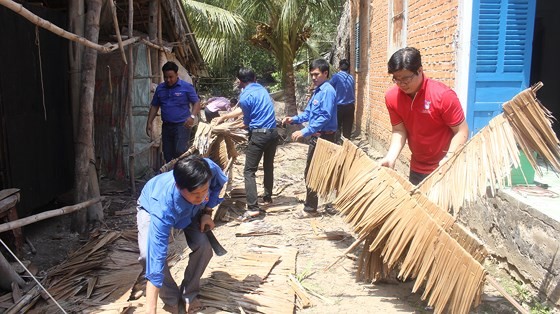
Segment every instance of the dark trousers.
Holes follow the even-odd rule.
[[[417,185],[425,178],[430,174],[419,173],[411,170],[410,171],[409,176],[409,180],[413,185]]]
[[[246,158],[244,170],[244,179],[246,194],[247,209],[252,210],[259,210],[256,180],[256,172],[261,159],[263,157],[263,163],[264,177],[263,181],[264,189],[264,193],[263,198],[267,199],[272,196],[273,183],[274,177],[273,173],[274,167],[274,158],[276,151],[278,140],[278,134],[275,128],[263,133],[252,132],[250,136],[246,153]]]
[[[182,299],[191,303],[200,291],[200,279],[203,274],[213,255],[212,249],[206,234],[200,231],[199,216],[197,215],[189,226],[183,229],[187,243],[191,251],[186,269],[180,287],[176,283],[171,274],[167,263],[166,262],[162,271],[164,277],[163,284],[160,290],[159,296],[165,304],[172,305],[176,305]],[[138,236],[138,241],[140,254],[139,260],[144,269],[146,264],[147,248],[148,237],[153,236],[150,232],[150,225],[151,217],[149,213],[143,209],[138,208],[137,216]]]
[[[337,105],[337,122],[338,126],[337,135],[337,139],[336,137],[337,142],[340,142],[341,136],[340,138],[341,133],[346,139],[350,139],[352,133],[352,129],[354,121],[354,116],[355,106],[352,102],[352,104],[342,105]]]
[[[162,146],[165,161],[168,162],[178,157],[182,154],[188,149],[188,145],[190,138],[191,129],[184,126],[184,123],[165,123],[164,121],[162,128]]]
[[[204,111],[207,124],[208,123],[209,123],[215,118],[220,116],[219,112],[218,110],[214,112],[211,111],[207,108],[204,109]]]
[[[312,135],[309,141],[307,158],[305,170],[304,172],[305,180],[307,179],[307,175],[309,168],[311,162],[313,157],[318,137]],[[318,206],[318,197],[316,192],[311,190],[308,186],[307,193],[305,202],[305,206],[311,210],[308,211],[316,211]],[[320,138],[334,143],[335,141],[336,133],[330,134],[321,134]]]

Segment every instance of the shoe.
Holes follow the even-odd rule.
[[[186,304],[185,308],[186,312],[186,313],[191,314],[196,313],[200,310],[202,309],[202,305],[201,301],[198,298],[194,298],[193,300]]]
[[[261,210],[257,209],[254,209],[250,210],[246,210],[243,215],[240,216],[236,219],[239,221],[243,222],[248,221],[257,217],[261,214]]]
[[[313,207],[305,206],[304,207],[304,208],[294,213],[295,218],[300,219],[310,218],[319,216],[320,214],[316,211],[318,210],[311,208]]]
[[[270,197],[263,197],[263,205],[269,205],[273,203],[272,198]]]
[[[180,306],[176,304],[174,305],[164,304],[163,308],[162,309],[166,312],[170,313],[175,314],[185,313],[184,309],[181,313],[179,310]],[[182,308],[184,308],[183,306]]]

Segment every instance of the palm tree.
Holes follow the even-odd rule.
[[[251,42],[256,45],[270,52],[276,58],[282,74],[285,93],[286,115],[292,115],[297,114],[295,91],[294,63],[298,52],[311,36],[313,28],[311,21],[317,21],[323,17],[332,19],[334,12],[340,12],[339,8],[341,4],[341,0],[241,0],[241,15],[255,26]]]
[[[203,42],[202,37],[209,35],[212,41],[208,41],[208,46],[201,45],[201,50],[213,56],[221,49],[225,50],[231,48],[227,46],[244,33],[241,32],[244,23],[251,33],[250,42],[256,46],[266,50],[274,56],[281,71],[285,94],[286,114],[291,115],[297,114],[295,87],[294,62],[300,49],[304,46],[312,34],[313,28],[312,21],[319,21],[323,18],[337,20],[340,14],[342,0],[231,0],[225,1],[219,6],[228,11],[237,7],[231,13],[231,17],[222,12],[215,16],[225,25],[228,21],[237,20],[239,28],[222,27],[231,31],[223,37],[210,32],[209,26],[205,26],[197,32],[197,26],[193,24],[200,22],[200,18],[191,17],[191,14],[198,14],[202,11],[193,11],[199,1],[183,0],[188,7],[187,11],[191,20],[198,38]],[[218,1],[207,0],[206,2],[218,5]],[[207,13],[210,13],[210,6],[206,5]],[[211,63],[213,59],[205,55]],[[214,55],[210,54],[212,50]]]

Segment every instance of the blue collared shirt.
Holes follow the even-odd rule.
[[[248,129],[271,128],[276,128],[276,121],[273,101],[268,92],[263,86],[257,83],[251,83],[245,87],[241,93],[239,99],[239,104],[243,112],[243,118],[244,124],[250,128]]]
[[[308,126],[302,129],[301,131],[304,137],[306,137],[321,131],[336,131],[337,127],[337,107],[334,102],[336,92],[330,83],[325,82],[316,88],[305,109],[302,113],[296,116],[292,117],[292,124],[300,124],[309,121]]]
[[[159,84],[157,87],[152,100],[151,105],[161,107],[161,116],[163,122],[172,123],[184,123],[189,118],[191,114],[189,105],[199,101],[199,98],[195,90],[193,85],[180,79],[178,79],[177,83],[170,87],[164,82]]]
[[[329,82],[334,88],[336,92],[335,105],[344,105],[351,104],[355,102],[355,83],[354,79],[348,72],[344,71],[340,71],[333,75],[333,76]]]
[[[227,181],[227,177],[222,171],[219,166],[209,159],[205,158],[210,168],[213,175],[209,185],[209,192],[206,199],[200,205],[194,205],[190,203],[182,197],[179,190],[176,186],[172,171],[163,173],[149,180],[144,187],[138,200],[139,205],[143,207],[150,215],[150,224],[147,241],[146,268],[145,277],[155,286],[159,288],[162,286],[164,276],[163,269],[166,262],[169,237],[171,233],[172,228],[179,229],[183,229],[190,225],[193,220],[202,208],[206,207],[214,207],[224,200],[218,197],[223,186]]]

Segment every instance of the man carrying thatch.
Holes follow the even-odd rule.
[[[163,173],[149,180],[144,187],[138,200],[139,205],[137,214],[138,238],[140,253],[139,259],[144,268],[147,281],[146,288],[146,313],[156,313],[156,309],[158,294],[165,304],[164,308],[174,313],[185,311],[189,314],[202,306],[197,298],[200,287],[200,279],[212,256],[212,248],[204,231],[215,227],[212,217],[212,208],[219,204],[222,200],[219,195],[223,185],[227,182],[227,178],[218,165],[209,159],[193,155],[178,160],[172,171]],[[181,284],[179,288],[171,275],[167,263],[168,243],[173,228],[183,230],[191,251]]]
[[[200,100],[192,84],[182,80],[178,76],[178,66],[174,62],[170,61],[163,65],[162,70],[164,78],[164,82],[158,85],[153,97],[148,115],[146,130],[147,135],[151,138],[152,132],[153,122],[161,106],[161,115],[163,123],[162,128],[162,146],[165,161],[168,162],[180,156],[188,149],[188,145],[190,138],[191,129],[200,110]],[[193,104],[192,112],[189,108]]]
[[[238,87],[242,89],[238,103],[239,107],[232,112],[218,118],[218,124],[225,120],[243,115],[243,121],[249,132],[249,136],[244,169],[244,179],[247,205],[246,210],[240,220],[246,220],[259,215],[261,211],[258,200],[256,181],[256,174],[261,158],[263,158],[263,164],[264,178],[263,182],[264,188],[263,201],[266,205],[272,203],[272,199],[274,160],[278,139],[278,135],[276,127],[276,120],[273,101],[268,92],[263,86],[256,82],[256,75],[252,69],[246,68],[241,68],[238,72],[237,77],[238,81]]]
[[[310,137],[306,165],[304,173],[306,177],[313,157],[317,139],[320,138],[333,142],[335,141],[337,126],[337,107],[335,103],[336,90],[328,83],[329,71],[329,65],[327,61],[323,59],[316,59],[310,64],[309,71],[315,88],[303,113],[296,116],[283,118],[283,123],[298,124],[308,122],[308,126],[291,134],[293,142],[303,137]],[[302,211],[297,212],[296,218],[302,218],[317,216],[318,198],[317,193],[308,187],[305,203]]]
[[[393,81],[396,85],[386,92],[385,98],[392,126],[391,144],[386,155],[380,162],[383,166],[393,168],[399,154],[407,141],[412,154],[411,159],[409,180],[412,184],[417,185],[455,152],[456,150],[468,140],[468,126],[459,100],[455,92],[442,83],[428,78],[423,71],[420,52],[416,49],[411,47],[406,47],[395,52],[388,62],[388,73],[393,75]]]

